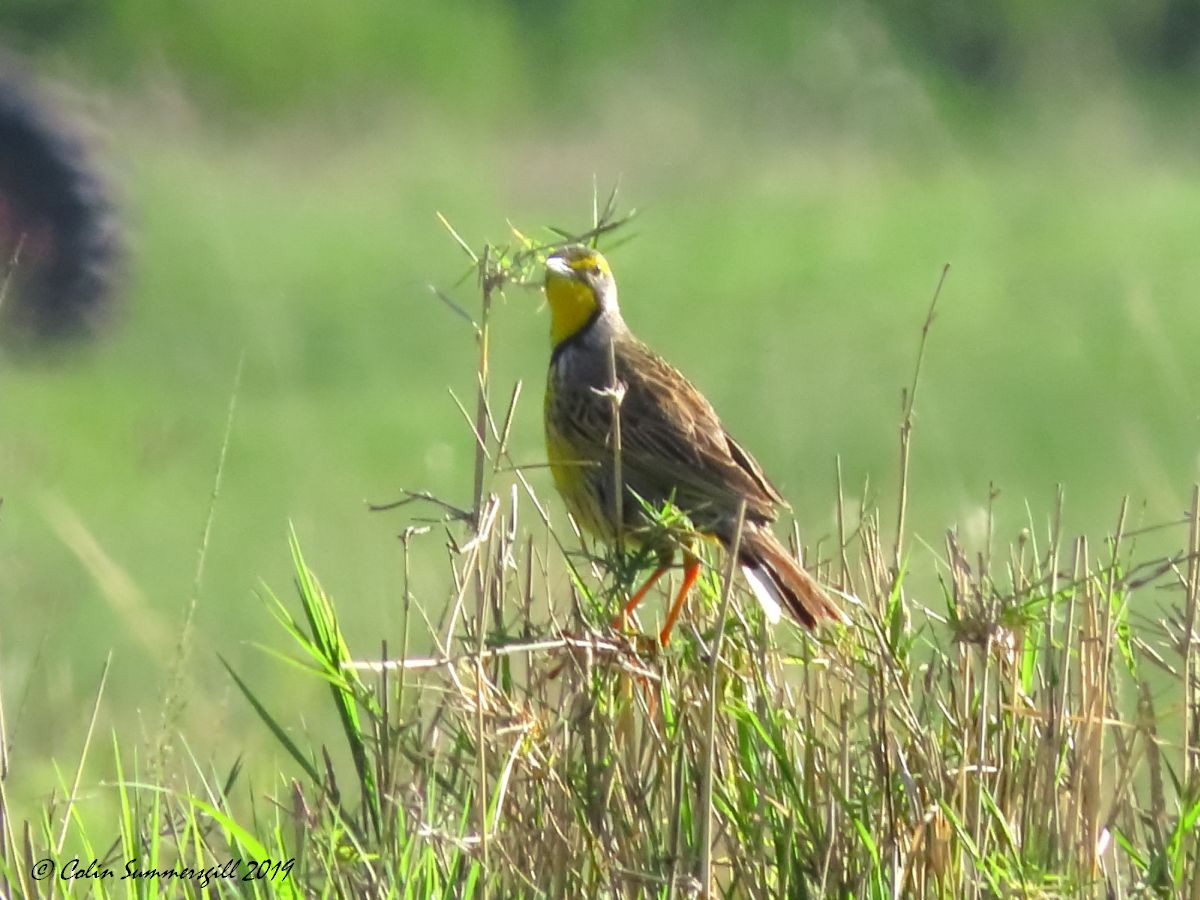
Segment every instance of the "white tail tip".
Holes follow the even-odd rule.
[[[742,570],[752,590],[760,604],[768,621],[773,625],[778,624],[782,617],[782,598],[778,595],[776,587],[756,569],[749,566],[743,565]]]

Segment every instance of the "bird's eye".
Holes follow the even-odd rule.
[[[601,272],[600,268],[596,265],[592,265],[589,269],[589,274],[595,277],[599,276]]]

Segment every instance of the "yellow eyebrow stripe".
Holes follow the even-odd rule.
[[[598,267],[602,273],[609,274],[609,268],[605,259],[598,254],[590,253],[576,259],[568,261],[568,265],[574,270],[579,270],[594,267]]]

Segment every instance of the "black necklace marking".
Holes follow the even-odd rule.
[[[559,342],[553,349],[550,362],[552,368],[565,350],[581,341],[584,336],[596,323],[602,312],[602,308],[598,305],[583,326],[570,336]]]

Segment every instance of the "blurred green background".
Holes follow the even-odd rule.
[[[1002,540],[1049,517],[1057,483],[1065,483],[1069,528],[1103,536],[1127,493],[1144,523],[1178,518],[1200,470],[1200,5],[1194,2],[957,4],[942,0],[797,4],[504,2],[182,2],[8,0],[0,9],[1,40],[104,133],[100,153],[121,193],[132,251],[120,315],[101,340],[0,359],[0,684],[21,787],[32,797],[53,783],[50,756],[76,759],[103,659],[115,654],[101,723],[153,741],[187,603],[239,358],[244,369],[186,670],[187,736],[199,756],[228,764],[234,752],[270,742],[215,660],[219,651],[249,676],[285,720],[299,723],[319,690],[252,646],[281,641],[257,593],[264,584],[289,600],[288,522],[338,605],[353,648],[367,655],[398,634],[403,513],[368,514],[363,505],[413,487],[469,504],[472,439],[447,391],[471,396],[475,350],[468,327],[429,294],[428,283],[452,288],[466,262],[434,217],[441,210],[472,243],[509,240],[506,225],[587,227],[594,182],[642,210],[634,239],[612,255],[632,327],[695,380],[792,501],[809,541],[832,533],[837,456],[849,490],[893,510],[901,386],[910,381],[921,322],[943,263],[952,265],[930,344],[916,424],[911,521],[933,548],[951,526],[978,544],[993,484]],[[516,459],[541,460],[540,400],[549,326],[536,296],[514,291],[496,313],[493,359],[499,395],[517,378],[526,385],[512,440]],[[448,590],[444,555],[434,534],[417,547],[416,596],[435,606]],[[549,477],[535,469],[532,483],[550,496]],[[470,283],[451,292],[475,309]]]

